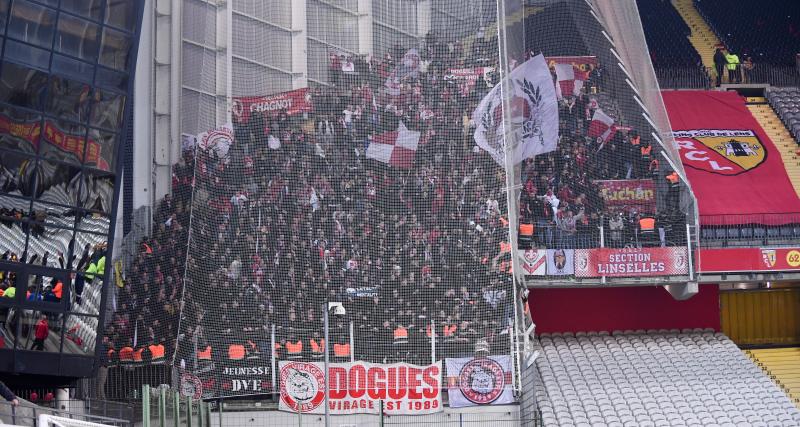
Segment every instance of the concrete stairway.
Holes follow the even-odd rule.
[[[745,352],[756,364],[764,370],[766,374],[782,388],[792,400],[800,409],[800,348],[794,347],[792,348],[775,348],[769,349],[747,350]]]
[[[715,47],[720,44],[719,40],[696,9],[692,0],[672,0],[673,5],[687,24],[691,30],[690,42],[695,48],[699,54],[705,67],[710,77],[715,77],[716,73],[714,66],[713,58],[715,51]]]
[[[798,146],[791,134],[786,128],[771,106],[765,103],[752,103],[748,102],[748,108],[773,142],[780,153],[782,159],[788,175],[795,189],[796,193],[800,196],[800,158],[797,153]]]

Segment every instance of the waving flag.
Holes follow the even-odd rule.
[[[595,111],[588,130],[588,136],[591,138],[596,138],[599,144],[604,144],[613,137],[616,131],[616,127],[613,122],[615,122],[613,118],[604,113],[602,109],[598,108]]]
[[[420,132],[408,130],[402,121],[397,130],[374,136],[372,140],[369,144],[366,151],[366,157],[385,163],[391,166],[402,168],[408,168],[412,167],[421,136]]]
[[[401,80],[407,77],[414,78],[418,77],[421,65],[421,59],[417,49],[410,49],[403,57],[400,63],[395,68],[388,77],[385,82],[385,87],[388,94],[396,96],[400,94],[400,84]]]
[[[558,84],[556,88],[558,99],[562,99],[566,95],[572,95],[577,96],[581,93],[586,77],[585,73],[579,71],[570,63],[556,63],[555,67]]]
[[[499,84],[494,87],[479,104],[472,117],[476,125],[474,138],[477,145],[489,153],[498,164],[505,166],[506,139],[513,141],[514,149],[513,154],[514,164],[520,163],[524,159],[556,150],[558,136],[558,108],[555,90],[550,72],[543,55],[537,55],[511,71],[508,84],[511,90],[510,130],[503,136],[503,109],[501,88],[505,85]]]

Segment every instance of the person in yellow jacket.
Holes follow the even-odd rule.
[[[727,61],[727,66],[728,71],[729,83],[741,83],[740,61],[739,56],[729,51],[725,56]]]
[[[94,279],[96,275],[100,275],[102,277],[105,271],[105,256],[103,255],[95,262],[90,263],[85,272],[84,275],[89,282],[90,282]]]

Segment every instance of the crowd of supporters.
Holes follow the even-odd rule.
[[[168,355],[178,346],[178,359],[242,359],[275,353],[281,358],[320,356],[322,307],[325,299],[344,302],[348,316],[333,320],[332,342],[338,345],[336,355],[371,361],[430,361],[431,336],[437,336],[437,357],[473,353],[476,343],[492,352],[508,353],[508,319],[513,317],[504,170],[475,145],[471,114],[498,80],[491,42],[480,37],[471,43],[447,43],[430,36],[419,53],[420,63],[400,75],[396,70],[407,57],[406,50],[396,46],[380,59],[331,54],[330,85],[311,89],[312,113],[294,115],[252,112],[246,121],[234,121],[234,143],[225,147],[188,148],[174,171],[173,189],[157,209],[153,234],[143,241],[126,277],[106,343],[112,351],[138,346],[147,358],[152,346],[164,346]],[[599,225],[613,223],[619,247],[631,240],[640,217],[635,208],[613,213],[606,209],[594,179],[662,179],[648,138],[621,131],[604,143],[586,136],[594,107],[588,94],[602,89],[602,72],[594,70],[581,96],[564,98],[560,106],[560,140],[557,151],[523,161],[520,221],[532,234],[527,247],[595,247]],[[393,167],[366,157],[366,148],[378,135],[397,130],[401,122],[422,137],[411,168]],[[449,78],[449,68],[487,67],[486,72],[470,84]],[[271,325],[277,325],[273,348]]]

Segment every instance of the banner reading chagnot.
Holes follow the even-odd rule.
[[[263,113],[269,115],[284,113],[287,115],[294,115],[313,111],[313,105],[311,101],[311,95],[308,87],[266,96],[246,97],[240,97],[234,98],[233,102],[232,111],[235,121],[239,123],[247,123],[252,113]]]
[[[441,361],[425,366],[412,365],[404,363],[386,364],[359,362],[330,364],[329,408],[331,414],[380,414],[380,402],[383,401],[383,413],[389,415],[416,415],[433,413],[442,411]],[[280,366],[280,410],[298,413],[324,413],[325,385],[324,364],[317,362],[295,362],[281,361]]]

